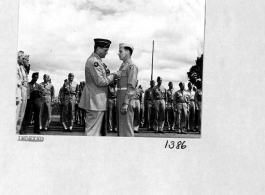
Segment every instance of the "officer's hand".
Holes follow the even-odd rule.
[[[128,110],[128,104],[123,104],[120,110],[121,114],[126,114]]]
[[[115,78],[116,79],[120,79],[121,75],[121,71],[116,71],[118,72],[113,73]]]

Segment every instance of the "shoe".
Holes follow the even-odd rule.
[[[48,127],[45,127],[44,130],[47,131],[48,131]]]
[[[162,131],[158,131],[158,133],[164,134],[164,132]]]
[[[139,133],[139,131],[135,131],[134,129],[134,133]]]

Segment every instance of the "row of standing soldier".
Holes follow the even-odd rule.
[[[191,83],[189,83],[189,90],[185,91],[183,83],[180,83],[180,91],[174,92],[172,81],[169,84],[169,88],[167,91],[162,85],[162,78],[158,77],[156,87],[154,81],[150,82],[151,87],[145,91],[143,97],[143,89],[139,85],[135,90],[133,98],[135,104],[133,114],[134,120],[133,124],[135,133],[138,133],[139,126],[145,125],[149,131],[153,130],[157,133],[163,133],[165,120],[168,124],[168,130],[174,130],[176,125],[177,133],[184,133],[188,130],[195,131],[195,111],[198,110],[198,129],[200,132],[201,100],[201,82],[196,83],[199,87],[195,93],[192,89]],[[24,55],[24,52],[19,52],[18,59],[18,81],[17,94],[21,94],[21,98],[17,95],[17,131],[24,135],[32,118],[32,113],[34,113],[34,132],[38,134],[40,129],[48,130],[51,119],[51,103],[54,98],[54,88],[51,83],[50,75],[44,75],[44,82],[37,84],[38,77],[38,73],[32,73],[32,82],[27,82],[27,76],[29,72],[29,65],[28,61],[29,56]],[[63,131],[72,131],[75,118],[77,124],[85,125],[85,121],[86,113],[84,109],[77,107],[86,82],[81,82],[80,85],[73,81],[74,76],[71,72],[65,81],[63,86],[60,90],[58,98],[60,106],[60,120],[63,126]],[[101,134],[106,136],[106,130],[115,132],[117,123],[116,106],[116,91],[115,87],[117,83],[117,78],[108,87],[108,95],[107,112],[104,117]],[[111,73],[106,68],[106,74]],[[27,98],[25,98],[25,91],[27,94]],[[23,110],[25,114],[23,118]]]
[[[188,85],[189,90],[184,90],[184,83],[179,83],[180,90],[175,91],[173,87],[173,83],[169,82],[167,91],[162,85],[162,78],[158,76],[157,81],[158,83],[155,87],[155,81],[150,81],[150,88],[144,92],[140,84],[136,89],[134,99],[135,103],[134,112],[134,133],[139,133],[139,127],[145,126],[148,131],[154,131],[157,133],[163,133],[165,122],[168,128],[168,131],[172,131],[176,130],[177,133],[186,133],[186,131],[200,131],[201,101],[202,92],[201,89],[201,82],[196,83],[198,89],[190,83]],[[80,82],[79,87],[77,83],[73,82],[73,74],[70,73],[59,93],[59,101],[61,109],[60,116],[65,132],[67,129],[72,130],[75,118],[75,124],[83,126],[85,123],[85,111],[81,108],[77,107],[80,99],[85,82]],[[114,82],[108,86],[108,96],[107,111],[105,114],[102,127],[101,134],[105,136],[107,132],[117,132],[116,109],[116,90],[117,78]],[[66,123],[70,126],[68,129]]]
[[[26,134],[29,126],[31,122],[33,113],[34,113],[34,132],[38,134],[42,129],[48,131],[51,120],[51,104],[54,99],[54,88],[51,82],[49,75],[45,74],[43,78],[45,82],[38,84],[37,81],[40,75],[36,72],[32,74],[32,78],[30,82],[28,82],[28,76],[30,69],[29,59],[29,55],[25,55],[23,51],[18,51],[17,70],[17,76],[16,99],[16,132],[20,134]]]

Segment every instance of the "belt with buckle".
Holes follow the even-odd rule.
[[[127,90],[127,88],[125,87],[121,87],[123,88],[117,88],[117,90]]]

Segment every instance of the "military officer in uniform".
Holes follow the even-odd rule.
[[[64,81],[64,85],[60,88],[58,96],[58,102],[60,106],[60,122],[62,123],[63,122],[62,119],[63,103],[64,101],[64,86],[68,79],[65,79]]]
[[[32,74],[32,79],[29,83],[28,81],[28,97],[26,109],[22,125],[20,132],[20,134],[26,134],[32,118],[34,112],[34,133],[40,134],[39,133],[39,124],[40,106],[41,90],[42,90],[41,86],[37,83],[37,81],[39,77],[39,73],[36,72]]]
[[[138,83],[138,81],[137,79],[136,86],[135,95],[133,99],[134,99],[135,104],[134,113],[134,133],[139,133],[139,127],[141,123],[140,110],[142,106],[143,102],[142,101],[142,90],[139,85],[139,87],[137,87]]]
[[[21,128],[25,112],[27,103],[27,93],[28,79],[24,65],[24,61],[23,60],[24,56],[24,52],[23,51],[19,51],[18,53],[17,68],[17,82],[16,99],[16,103],[17,107],[16,112],[16,123],[17,121],[16,128],[16,133],[20,133],[19,132]]]
[[[44,126],[44,130],[48,130],[50,122],[51,122],[51,103],[54,99],[54,95],[55,91],[54,92],[54,87],[50,82],[49,84],[50,76],[46,74],[43,76],[44,82],[40,83],[40,84],[42,88],[42,97],[40,119],[40,123],[39,121],[40,127],[40,131]]]
[[[85,67],[85,73],[86,83],[79,103],[79,107],[86,110],[85,129],[85,135],[92,136],[100,136],[100,132],[102,125],[102,121],[104,113],[107,109],[107,95],[108,85],[121,75],[119,72],[113,73],[107,76],[106,74],[106,70],[102,61],[102,58],[104,58],[108,52],[111,43],[112,42],[106,39],[94,39],[95,44],[94,47],[94,52],[90,56],[87,61]]]
[[[184,90],[185,88],[184,84],[181,81],[179,84],[180,90],[176,91],[173,97],[174,98],[176,114],[177,124],[177,133],[181,133],[186,134],[185,128],[186,128],[187,121],[188,115],[187,111],[188,109],[188,95],[186,91]],[[184,121],[184,127],[182,126],[181,125],[181,121]],[[183,120],[181,120],[182,118],[183,116]]]
[[[116,86],[118,81],[116,78],[113,83],[108,86],[108,105],[107,122],[107,128],[108,132],[117,132],[116,127],[117,127],[116,120],[116,101],[117,93]]]
[[[79,92],[79,88],[77,83],[73,81],[74,79],[74,75],[73,73],[69,73],[68,78],[68,80],[64,85],[63,95],[64,99],[63,103],[62,120],[64,131],[68,131],[66,130],[72,131],[74,121],[75,111],[75,104],[77,104]]]
[[[161,77],[157,77],[157,84],[152,90],[152,100],[154,101],[155,105],[155,118],[156,120],[155,125],[155,129],[156,133],[160,133],[164,134],[163,130],[164,126],[165,118],[166,97],[167,93],[166,94],[166,90],[162,85],[162,79]]]
[[[131,55],[132,55],[134,49],[132,45],[124,43],[120,43],[122,44],[119,44],[119,57],[123,62],[121,66],[120,67],[119,71],[121,71],[121,77],[119,81],[118,80],[117,93],[117,105],[118,125],[117,123],[118,129],[118,136],[129,137],[133,137],[134,135],[134,126],[133,122],[134,116],[134,111],[135,103],[133,99],[133,98],[135,94],[136,84],[138,73],[138,68],[133,62],[131,59]]]
[[[188,99],[189,104],[188,107],[189,107],[188,118],[187,130],[190,131],[194,131],[195,127],[195,104],[194,99],[195,91],[193,90],[193,86],[191,82],[189,82],[188,85],[188,91],[187,89]]]
[[[151,80],[150,83],[150,88],[147,89],[144,94],[144,107],[145,119],[145,123],[147,127],[147,131],[149,131],[154,130],[155,122],[154,115],[155,117],[154,101],[152,99],[152,89],[153,89],[155,85],[155,81],[153,80]]]
[[[201,132],[201,120],[202,104],[202,85],[201,81],[197,81],[196,83],[197,87],[197,89],[195,93],[194,98],[196,110],[198,110],[198,131]]]
[[[167,91],[167,106],[166,110],[167,114],[166,115],[167,117],[166,118],[168,125],[168,130],[171,131],[169,130],[173,131],[175,126],[175,122],[176,118],[174,108],[174,101],[173,96],[175,92],[173,87],[173,83],[171,82],[168,83],[169,89]]]

